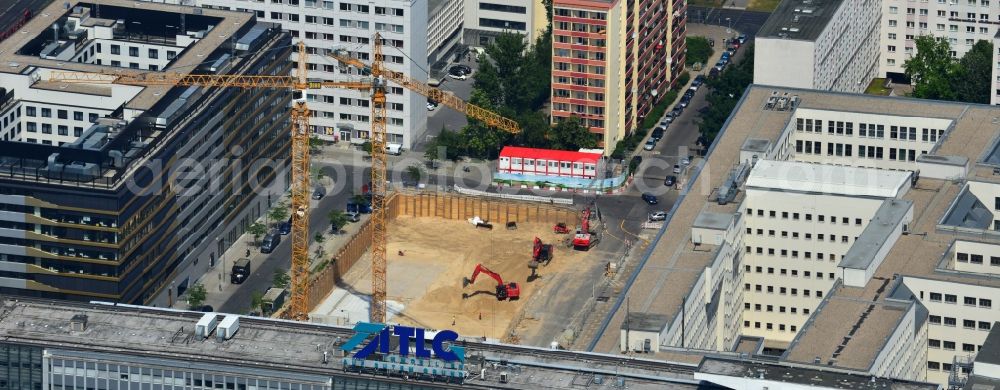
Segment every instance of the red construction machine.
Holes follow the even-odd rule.
[[[554,233],[559,234],[567,234],[571,231],[569,227],[564,222],[560,222],[555,225],[554,225],[553,229]]]
[[[508,300],[506,299],[513,300],[519,299],[520,291],[519,284],[512,282],[505,284],[501,276],[497,273],[490,270],[481,264],[478,263],[471,278],[463,278],[463,287],[465,287],[476,282],[478,276],[483,273],[491,277],[497,282],[495,295],[498,301]],[[466,293],[463,293],[463,299],[467,299],[470,295]]]
[[[590,221],[591,217],[591,207],[587,206],[582,212],[580,226],[573,238],[572,243],[575,250],[588,250],[597,244],[599,240],[598,235],[591,231]]]
[[[537,279],[536,270],[540,263],[544,262],[547,267],[553,256],[553,246],[550,244],[544,244],[539,237],[535,237],[533,247],[532,258],[528,265],[531,270],[531,274],[528,278],[529,282]]]

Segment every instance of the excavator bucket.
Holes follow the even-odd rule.
[[[462,280],[463,288],[469,286],[467,285],[471,284],[471,280],[467,277],[463,277]]]

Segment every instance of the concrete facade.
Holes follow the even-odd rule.
[[[863,92],[878,70],[880,10],[863,0],[850,0],[823,2],[796,0],[787,0],[782,2],[755,37],[754,83],[759,84],[847,92]]]
[[[548,23],[545,6],[543,0],[512,0],[508,1],[488,0],[462,0],[464,4],[464,43],[469,46],[476,47],[484,47],[492,43],[496,36],[504,32],[512,32],[524,35],[526,40],[530,44],[534,44],[539,37],[548,28]]]
[[[428,77],[429,32],[428,3],[424,1],[394,0],[382,3],[350,2],[338,2],[327,0],[250,1],[230,0],[172,0],[208,8],[253,12],[260,20],[278,23],[291,34],[293,41],[304,40],[309,52],[308,63],[309,77],[332,81],[355,80],[361,77],[355,68],[340,66],[329,54],[334,49],[346,49],[351,56],[366,62],[372,61],[372,37],[377,33],[382,34],[386,68],[425,82]],[[370,137],[372,115],[367,92],[326,88],[310,92],[309,103],[313,116],[310,120],[311,132],[322,139],[362,143]],[[400,144],[409,149],[417,139],[421,139],[427,125],[426,98],[397,85],[389,85],[387,92],[387,142]]]

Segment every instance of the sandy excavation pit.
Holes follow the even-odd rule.
[[[388,300],[405,304],[405,310],[390,321],[433,329],[451,329],[467,336],[482,336],[501,339],[513,319],[539,290],[545,290],[546,275],[553,276],[558,273],[572,273],[585,268],[576,263],[583,261],[585,254],[567,247],[565,241],[570,236],[553,233],[551,224],[531,223],[518,223],[518,230],[508,230],[501,226],[495,226],[493,230],[477,229],[466,221],[429,217],[400,217],[390,223],[388,249]],[[462,278],[471,276],[478,262],[502,276],[504,283],[517,282],[521,289],[520,299],[515,301],[497,301],[494,294],[496,282],[485,274],[481,274],[475,283],[463,289]],[[366,254],[344,277],[340,287],[363,294],[371,294],[370,254]],[[539,266],[537,273],[540,277],[528,283],[533,240],[536,236],[555,247],[551,264]],[[472,296],[463,300],[463,292]]]

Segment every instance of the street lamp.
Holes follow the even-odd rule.
[[[727,29],[727,34],[730,34],[731,32],[731,18],[727,17],[726,20],[728,24]]]
[[[220,250],[220,255],[222,262],[222,266],[220,269],[219,275],[220,285],[220,289],[223,282],[224,281],[223,274],[226,268],[226,261],[225,254],[226,250],[225,246],[225,242],[222,236],[217,237],[218,246]]]

